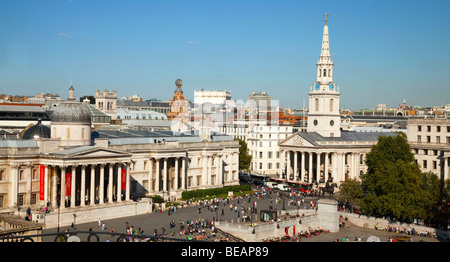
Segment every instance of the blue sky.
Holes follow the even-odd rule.
[[[59,93],[65,99],[72,80],[77,96],[94,95],[96,89],[117,90],[119,98],[137,94],[145,99],[154,98],[166,100],[173,96],[175,79],[182,78],[184,94],[193,101],[193,90],[230,90],[233,99],[245,100],[252,91],[266,91],[284,107],[302,107],[304,100],[307,106],[309,88],[316,79],[316,66],[320,53],[325,12],[329,13],[330,48],[334,65],[334,79],[341,88],[341,109],[373,108],[380,103],[398,107],[405,98],[409,105],[433,106],[450,103],[450,87],[448,77],[450,73],[450,24],[448,20],[449,0],[266,0],[71,0],[0,0],[0,93],[30,95],[47,92]]]

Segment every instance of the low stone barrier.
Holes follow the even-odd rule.
[[[443,238],[450,239],[450,231],[446,230],[441,230],[436,228],[428,227],[421,225],[414,224],[404,223],[397,221],[393,221],[382,218],[377,217],[373,217],[352,213],[338,211],[338,214],[342,216],[347,218],[349,221],[357,226],[365,228],[375,229],[375,225],[378,224],[378,228],[381,230],[388,226],[394,228],[398,227],[399,228],[413,228],[417,232],[426,232],[435,233],[439,238]]]

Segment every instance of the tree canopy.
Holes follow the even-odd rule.
[[[239,149],[239,170],[249,170],[252,158],[252,156],[248,154],[248,147],[246,142],[240,139],[236,139],[239,141],[240,148]]]
[[[399,133],[395,136],[380,136],[376,144],[372,146],[371,150],[366,156],[366,164],[368,168],[367,172],[361,176],[360,184],[356,181],[351,180],[344,184],[343,194],[353,199],[360,207],[361,211],[373,215],[380,215],[410,222],[415,218],[432,219],[434,212],[440,201],[440,193],[439,179],[434,173],[422,173],[418,165],[414,160],[414,155],[411,150],[404,133]]]

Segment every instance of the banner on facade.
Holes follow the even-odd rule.
[[[66,196],[70,196],[71,194],[71,173],[66,173]]]
[[[44,165],[40,165],[40,181],[39,194],[39,198],[40,200],[44,200],[45,186],[45,167]]]
[[[125,187],[126,181],[126,169],[122,169],[122,176],[121,181],[122,185],[121,186],[121,190],[126,190],[126,185]]]

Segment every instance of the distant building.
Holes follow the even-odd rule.
[[[423,172],[432,172],[442,179],[449,179],[450,141],[450,119],[442,117],[431,118],[427,117],[428,118],[409,118],[407,129],[407,136],[410,146],[414,153],[416,161]]]
[[[117,94],[115,90],[114,89],[111,93],[107,90],[106,89],[101,92],[97,88],[95,96],[95,102],[96,108],[105,113],[111,117],[111,121],[116,119],[117,99]]]

